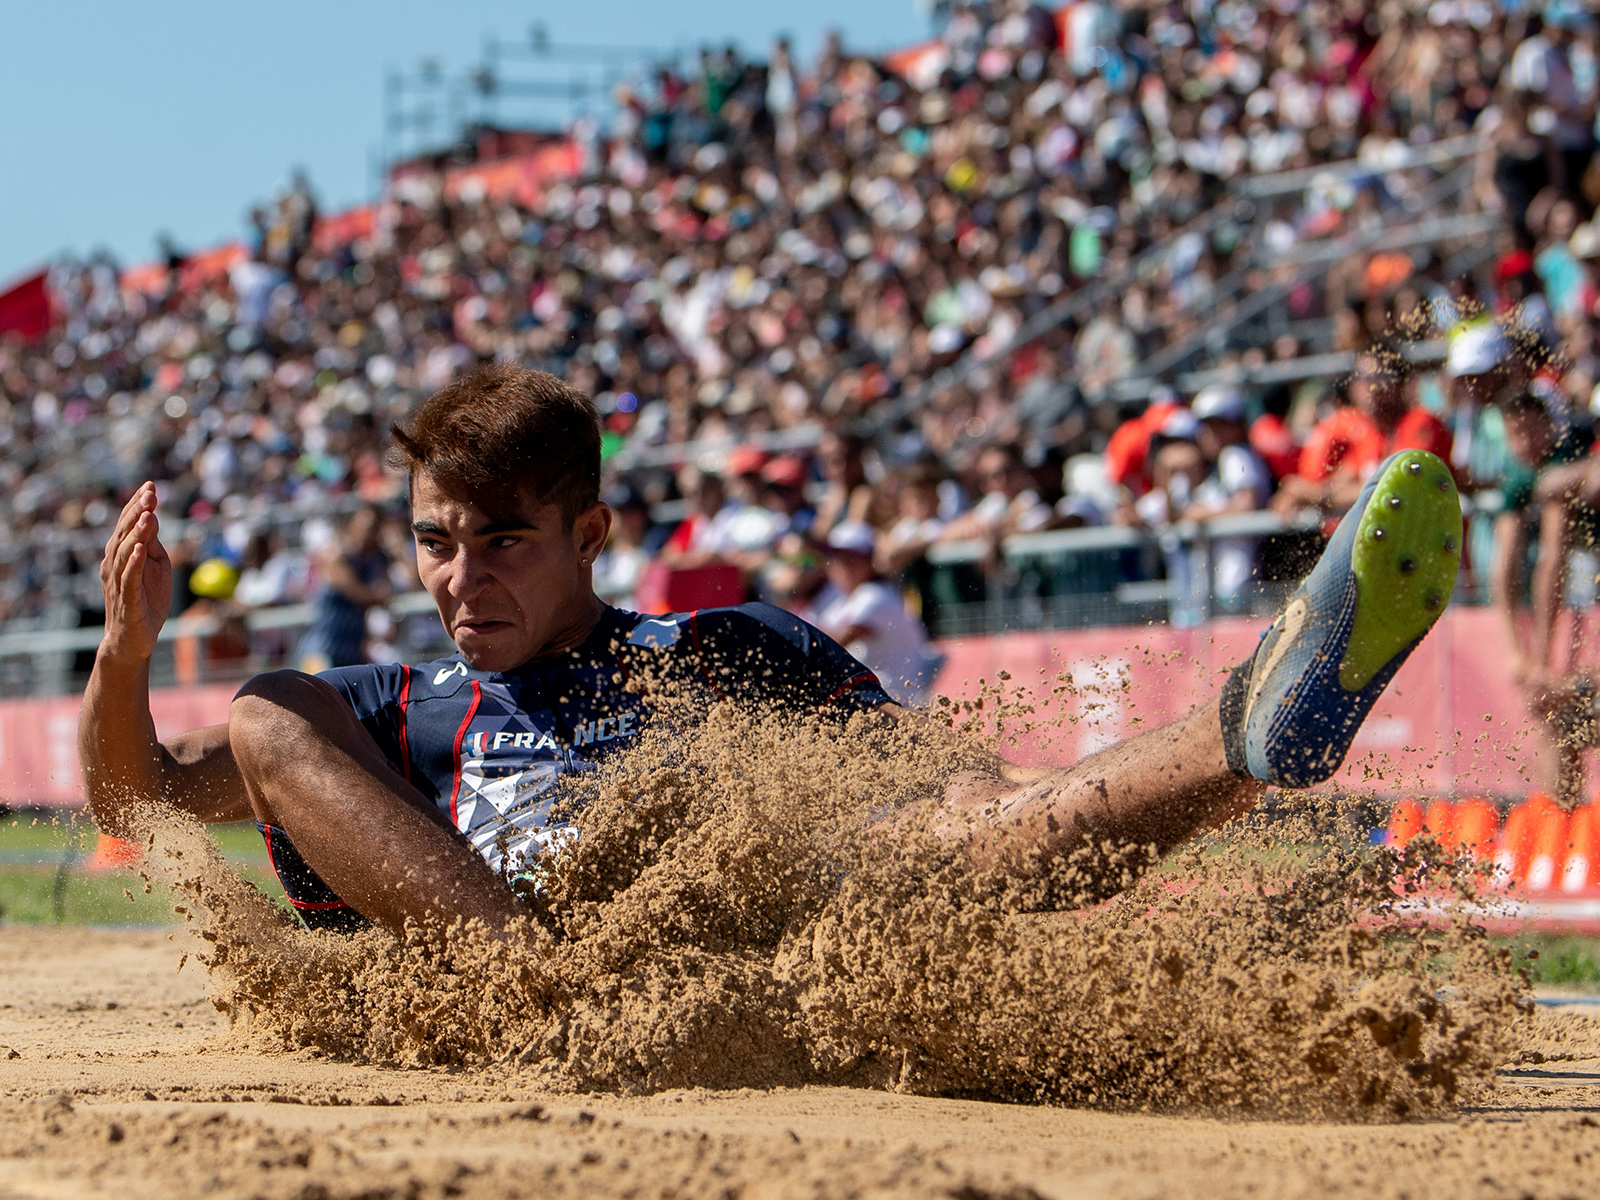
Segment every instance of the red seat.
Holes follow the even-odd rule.
[[[640,611],[646,613],[686,612],[699,609],[740,604],[745,600],[745,587],[742,575],[738,568],[730,564],[714,563],[699,567],[675,569],[654,562],[645,570],[635,596]]]

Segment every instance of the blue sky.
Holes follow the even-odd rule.
[[[269,4],[216,0],[160,0],[156,3],[56,0],[44,4],[8,0],[0,33],[0,284],[62,252],[106,246],[127,263],[153,258],[156,233],[168,230],[180,246],[199,248],[240,234],[250,205],[273,195],[296,165],[305,166],[326,209],[358,202],[372,194],[370,157],[381,141],[384,72],[435,57],[447,73],[476,63],[485,34],[520,40],[540,20],[557,44],[625,44],[690,49],[705,41],[735,40],[748,52],[764,52],[774,33],[787,32],[808,59],[826,28],[839,27],[853,47],[884,48],[921,39],[927,29],[912,0],[810,0],[805,5],[709,0],[528,5],[495,0],[353,2],[282,0]]]

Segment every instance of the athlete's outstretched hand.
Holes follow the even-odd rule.
[[[101,654],[123,662],[135,662],[150,658],[171,604],[173,581],[172,561],[158,539],[157,499],[154,484],[146,481],[123,508],[105,550],[100,570],[106,605],[106,622]]]

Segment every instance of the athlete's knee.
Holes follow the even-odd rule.
[[[330,732],[351,719],[351,710],[329,683],[298,671],[284,670],[257,675],[243,686],[229,707],[229,743],[241,766],[265,764],[286,755],[303,753],[305,740],[319,731]]]

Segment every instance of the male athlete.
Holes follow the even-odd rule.
[[[149,660],[171,598],[171,563],[159,540],[154,486],[146,483],[123,509],[102,560],[107,626],[81,710],[79,746],[93,816],[109,834],[133,832],[141,803],[168,806],[207,821],[257,820],[287,894],[308,925],[347,928],[371,921],[397,931],[409,920],[435,925],[476,918],[501,931],[527,912],[505,879],[520,856],[561,835],[546,826],[557,780],[634,745],[651,717],[650,697],[627,680],[675,678],[713,698],[843,715],[874,709],[893,719],[918,719],[892,703],[877,678],[815,628],[761,603],[650,618],[606,606],[591,589],[592,568],[612,522],[599,498],[599,424],[591,400],[549,375],[506,365],[479,371],[431,396],[393,436],[395,461],[408,471],[418,569],[458,653],[424,666],[353,666],[311,676],[289,670],[260,675],[241,688],[224,723],[158,742],[148,704]],[[1429,453],[1407,450],[1376,471],[1317,566],[1215,702],[1065,769],[1027,770],[997,761],[993,773],[954,779],[944,801],[980,822],[967,844],[983,859],[1037,845],[1065,853],[1088,839],[1171,847],[1212,822],[1250,806],[1270,784],[1308,786],[1333,774],[1375,699],[1445,606],[1458,571],[1461,513],[1448,468]]]

